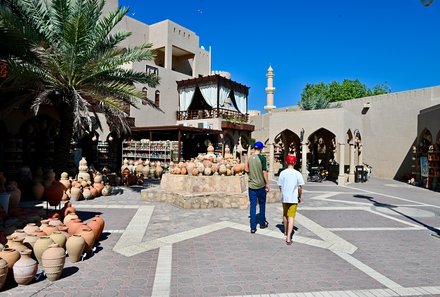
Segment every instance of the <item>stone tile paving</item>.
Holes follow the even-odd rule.
[[[354,254],[344,260],[330,250],[296,242],[291,246],[285,246],[284,239],[265,236],[263,229],[253,236],[246,230],[249,223],[248,210],[226,209],[182,210],[163,203],[149,203],[140,200],[140,187],[120,188],[116,195],[74,203],[85,217],[100,212],[107,222],[106,229],[124,230],[140,205],[155,206],[150,222],[146,221],[144,241],[162,237],[223,221],[238,223],[245,231],[227,228],[175,243],[171,247],[172,258],[169,291],[162,296],[247,296],[263,294],[286,293],[289,297],[294,292],[304,292],[302,296],[391,296],[406,295],[440,296],[440,285],[437,256],[439,239],[431,236],[432,231],[401,231],[392,228],[387,231],[365,231],[360,228],[341,232],[332,232],[358,247]],[[156,283],[161,281],[161,277],[155,277],[159,248],[126,257],[112,250],[121,234],[114,233],[103,236],[97,253],[83,262],[72,264],[68,260],[61,280],[51,283],[45,278],[26,287],[4,288],[0,294],[7,296],[151,296]],[[352,184],[347,187],[339,187],[330,182],[305,184],[305,198],[298,211],[303,215],[326,227],[333,224],[342,228],[388,226],[388,219],[381,216],[360,216],[355,204],[344,203],[344,199],[355,194],[394,200],[386,195],[405,198],[409,197],[416,202],[432,204],[423,206],[424,210],[434,212],[433,216],[415,217],[434,226],[440,204],[439,194],[389,181],[373,179],[364,184]],[[269,230],[277,231],[271,235],[277,237],[280,233],[276,225],[281,223],[281,208],[279,202],[267,205],[267,218],[270,223]],[[321,239],[322,234],[314,234],[304,226],[298,223],[297,237]],[[329,193],[340,202],[312,199]],[[384,282],[389,285],[393,281],[405,288],[384,288]],[[391,281],[381,281],[381,275],[388,277]],[[152,181],[148,186],[157,185],[157,181]],[[337,206],[343,210],[328,210]],[[411,204],[403,199],[401,204]],[[332,222],[332,216],[340,219]],[[431,286],[419,288],[413,286]]]
[[[439,251],[440,239],[432,236],[426,231],[399,231],[387,232],[375,231],[373,232],[366,231],[362,232],[335,232],[337,235],[354,244],[359,248],[354,255],[359,260],[406,287],[417,286],[431,286],[440,284],[440,275],[439,270],[440,266]]]
[[[384,288],[381,284],[366,275],[345,262],[328,250],[295,243],[291,246],[287,246],[283,239],[275,239],[227,228],[202,236],[175,244],[173,248],[173,254],[171,288],[171,296],[209,296],[265,294],[327,290],[342,290]]]
[[[340,210],[336,211],[330,210],[323,211],[315,210],[317,211],[309,210],[303,210],[299,212],[322,226],[328,228],[349,227],[353,228],[356,227],[360,228],[365,227],[408,227],[408,225],[383,217],[382,217],[370,212],[361,210]]]

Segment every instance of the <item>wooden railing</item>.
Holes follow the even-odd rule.
[[[177,120],[188,120],[205,119],[220,118],[234,122],[241,123],[248,123],[248,115],[227,109],[223,109],[208,109],[200,110],[178,111],[177,114]]]

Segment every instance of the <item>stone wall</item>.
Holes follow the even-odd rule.
[[[223,208],[232,208],[247,209],[249,205],[247,182],[247,176],[194,176],[166,174],[162,176],[161,185],[158,187],[141,190],[141,199],[146,201],[155,202],[166,202],[181,208],[190,209]],[[271,189],[267,197],[267,203],[280,202],[280,192],[276,189]]]

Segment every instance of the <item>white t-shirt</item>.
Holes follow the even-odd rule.
[[[278,181],[278,184],[281,188],[281,199],[283,203],[298,203],[298,186],[304,185],[304,181],[301,173],[294,169],[287,168],[280,173]]]

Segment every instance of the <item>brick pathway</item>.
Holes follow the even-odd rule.
[[[256,234],[249,234],[248,210],[228,209],[206,209],[186,210],[162,203],[148,203],[140,200],[140,188],[120,188],[119,194],[75,203],[80,217],[84,219],[100,213],[107,222],[95,254],[81,262],[72,264],[68,259],[61,279],[55,282],[42,279],[23,287],[7,287],[0,291],[0,296],[199,296],[275,296],[279,297],[338,296],[440,296],[440,239],[431,235],[440,227],[440,194],[388,180],[373,179],[366,183],[339,187],[331,183],[309,183],[305,186],[304,201],[299,208],[293,246],[287,246],[279,227],[281,220],[281,207],[279,203],[269,204],[267,208],[268,229],[258,230]]]

